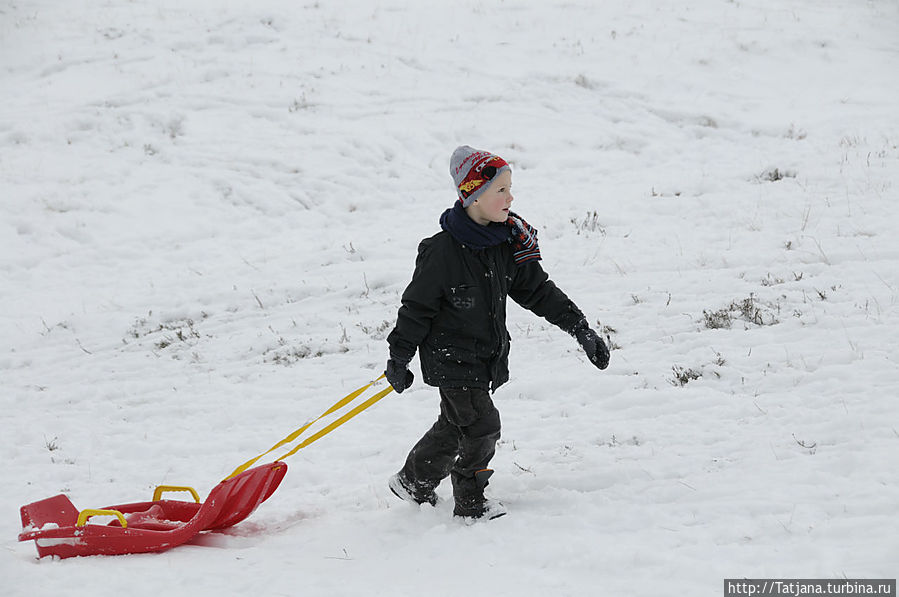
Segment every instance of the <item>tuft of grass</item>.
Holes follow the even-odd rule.
[[[379,323],[372,325],[368,325],[361,322],[355,325],[364,333],[375,340],[384,340],[393,327],[393,322],[386,320],[384,320]]]
[[[703,310],[703,314],[704,324],[707,329],[729,329],[732,327],[733,319],[729,309],[721,309],[716,311],[711,312]]]
[[[785,178],[797,178],[797,172],[790,170],[783,170],[776,168],[769,169],[763,172],[756,177],[759,182],[776,182],[784,179]]]
[[[282,350],[272,351],[264,357],[265,361],[284,366],[290,366],[301,360],[309,358],[319,358],[324,354],[321,350],[315,351],[308,345],[299,345],[301,346],[288,347]]]
[[[129,339],[136,340],[153,336],[157,337],[153,345],[156,350],[162,350],[177,344],[184,344],[191,346],[197,343],[202,337],[201,333],[196,329],[196,322],[190,318],[181,318],[168,320],[158,323],[152,323],[146,318],[138,318],[123,338],[123,342],[127,344]],[[209,317],[207,313],[201,312],[200,318],[205,319]],[[152,311],[147,315],[152,317]]]
[[[673,386],[682,387],[686,385],[691,381],[694,381],[702,377],[702,372],[692,368],[686,368],[675,364],[672,368],[674,376],[669,381]]]
[[[732,301],[727,307],[713,311],[703,311],[703,323],[707,329],[731,329],[735,320],[741,320],[759,326],[774,325],[780,322],[774,313],[779,312],[779,305],[772,306],[761,304],[754,295],[750,294],[746,299]]]
[[[764,287],[769,287],[784,284],[786,279],[778,276],[772,276],[769,272],[761,281],[761,285]]]
[[[629,445],[637,447],[641,446],[643,442],[635,435],[627,440],[621,441],[613,434],[609,440],[604,442],[596,442],[601,445],[612,448],[627,445]]]
[[[598,232],[605,237],[606,232],[603,226],[600,224],[597,211],[589,212],[589,210],[583,220],[579,220],[576,218],[571,218],[571,223],[575,226],[578,235],[588,232]]]

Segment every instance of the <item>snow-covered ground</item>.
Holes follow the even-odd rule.
[[[809,0],[566,2],[291,2],[11,0],[0,5],[0,457],[5,467],[0,493],[0,592],[4,595],[448,595],[720,595],[725,577],[890,577],[899,573],[899,209],[899,7],[894,0]],[[513,163],[517,211],[539,229],[545,268],[597,325],[607,326],[616,347],[608,371],[594,370],[571,338],[524,310],[510,309],[512,381],[494,395],[505,422],[490,489],[512,512],[500,520],[468,527],[452,519],[450,501],[422,510],[395,500],[385,483],[438,412],[436,391],[417,382],[296,455],[281,488],[243,524],[160,554],[37,561],[33,543],[17,543],[19,506],[63,491],[81,508],[144,500],[159,483],[194,485],[204,496],[223,476],[382,371],[400,293],[410,278],[418,240],[437,231],[437,216],[453,201],[448,156],[462,143],[494,151]]]

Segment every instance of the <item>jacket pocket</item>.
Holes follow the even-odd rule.
[[[447,296],[447,300],[454,309],[461,311],[466,311],[473,310],[479,307],[478,294],[479,289],[476,285],[470,284],[461,284],[449,288],[449,292]]]
[[[474,423],[479,417],[479,413],[473,401],[473,390],[468,388],[441,388],[441,411],[450,423],[459,427],[467,427]]]

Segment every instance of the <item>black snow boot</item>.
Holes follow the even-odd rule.
[[[494,471],[490,469],[483,469],[474,473],[473,477],[464,477],[454,472],[453,477],[454,497],[455,501],[454,516],[472,520],[483,519],[489,520],[501,517],[507,513],[505,507],[498,501],[487,499],[484,494],[484,489],[489,483],[489,479]]]
[[[425,504],[436,505],[438,501],[438,497],[433,487],[409,480],[403,470],[390,477],[388,484],[389,488],[395,495],[401,499],[419,504]]]

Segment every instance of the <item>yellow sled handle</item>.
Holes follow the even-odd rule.
[[[164,492],[190,492],[195,502],[200,504],[200,499],[198,493],[194,488],[185,486],[174,486],[162,485],[157,487],[154,492],[152,501],[159,501]]]
[[[116,510],[100,509],[86,509],[80,512],[76,523],[76,527],[80,527],[85,526],[88,519],[93,516],[104,515],[115,516],[119,521],[123,529],[127,527],[127,522],[122,512]]]
[[[281,447],[293,442],[305,431],[319,420],[338,411],[354,401],[368,389],[387,376],[383,374],[375,380],[357,389],[338,401],[321,415],[317,418],[305,424],[276,444],[267,451],[237,467],[224,481],[235,477],[246,470],[259,460]],[[347,413],[297,445],[291,450],[275,460],[282,460],[294,454],[299,450],[324,436],[368,408],[393,391],[393,386],[389,385]]]

